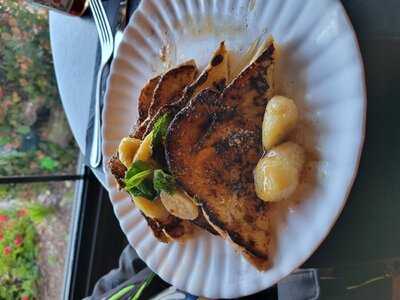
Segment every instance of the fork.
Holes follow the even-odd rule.
[[[114,42],[111,28],[101,0],[89,0],[90,5],[96,26],[98,32],[101,50],[101,60],[96,79],[95,94],[94,121],[92,145],[90,151],[90,165],[93,169],[99,166],[101,159],[101,107],[102,85],[103,72],[112,55],[114,46]]]
[[[122,40],[123,32],[127,24],[128,6],[128,0],[121,0],[119,5],[118,14],[118,18],[117,25],[114,36],[114,46],[113,56],[114,58],[117,53],[117,51],[120,44]]]

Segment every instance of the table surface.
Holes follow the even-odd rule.
[[[400,165],[400,135],[398,122],[400,91],[399,77],[400,73],[400,19],[398,15],[400,11],[400,0],[386,0],[383,6],[381,1],[371,0],[344,0],[343,3],[349,15],[358,36],[366,72],[368,103],[366,139],[358,175],[343,213],[327,238],[305,265],[309,267],[321,267],[396,256],[400,254],[400,235],[397,231],[400,227],[400,173],[397,169]],[[92,92],[97,44],[96,28],[90,18],[76,18],[50,13],[50,30],[56,76],[63,105],[74,136],[81,150],[85,153],[85,146],[86,131]],[[105,177],[101,172],[95,171],[101,182]]]

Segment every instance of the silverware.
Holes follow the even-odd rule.
[[[101,111],[102,81],[104,69],[112,55],[114,47],[114,41],[110,25],[101,0],[89,0],[89,2],[97,29],[101,48],[101,60],[97,75],[96,82],[94,116],[93,138],[90,153],[90,166],[94,168],[98,167],[101,161]]]
[[[118,48],[122,40],[123,32],[127,24],[128,4],[128,0],[121,0],[120,3],[118,12],[118,16],[117,25],[114,37],[114,58],[115,56]]]

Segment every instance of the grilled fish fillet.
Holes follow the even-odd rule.
[[[254,190],[253,171],[262,154],[261,127],[266,104],[272,93],[272,74],[275,48],[271,40],[266,48],[253,63],[248,66],[224,91],[222,95],[213,90],[204,90],[177,114],[169,127],[166,142],[166,157],[170,170],[176,177],[180,185],[192,196],[199,200],[206,218],[222,236],[233,243],[251,263],[261,270],[267,269],[270,264],[270,253],[272,238],[270,223],[271,211],[269,204],[259,199]]]

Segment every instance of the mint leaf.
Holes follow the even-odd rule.
[[[146,198],[149,200],[153,200],[157,195],[156,191],[154,190],[151,178],[147,178],[153,173],[153,171],[150,165],[142,161],[135,161],[126,173],[125,176],[125,188],[127,192],[131,194],[131,196],[141,196]]]
[[[167,173],[160,169],[158,169],[154,171],[153,182],[154,189],[159,193],[162,191],[164,191],[170,194],[174,192],[176,188],[176,185],[175,178],[171,175]]]
[[[125,176],[125,182],[130,179],[130,178],[143,171],[151,169],[151,166],[148,164],[142,161],[138,160],[139,161],[135,161],[126,173]]]
[[[152,153],[152,158],[163,168],[167,167],[167,163],[166,163],[164,147],[167,134],[169,126],[172,120],[171,114],[167,113],[157,119],[153,127],[152,134],[153,134],[152,147],[153,152]]]
[[[158,118],[153,127],[153,137],[152,144],[153,148],[155,148],[163,144],[165,140],[167,133],[168,127],[172,119],[171,114],[167,113]]]
[[[154,189],[151,180],[146,179],[138,185],[137,186],[130,189],[129,192],[132,196],[139,196],[144,197],[149,200],[151,201],[155,199],[158,195],[156,191]]]
[[[141,172],[136,174],[127,180],[125,182],[126,188],[129,189],[130,189],[137,186],[147,177],[152,174],[153,171],[151,170],[144,170],[146,171],[141,171]]]

